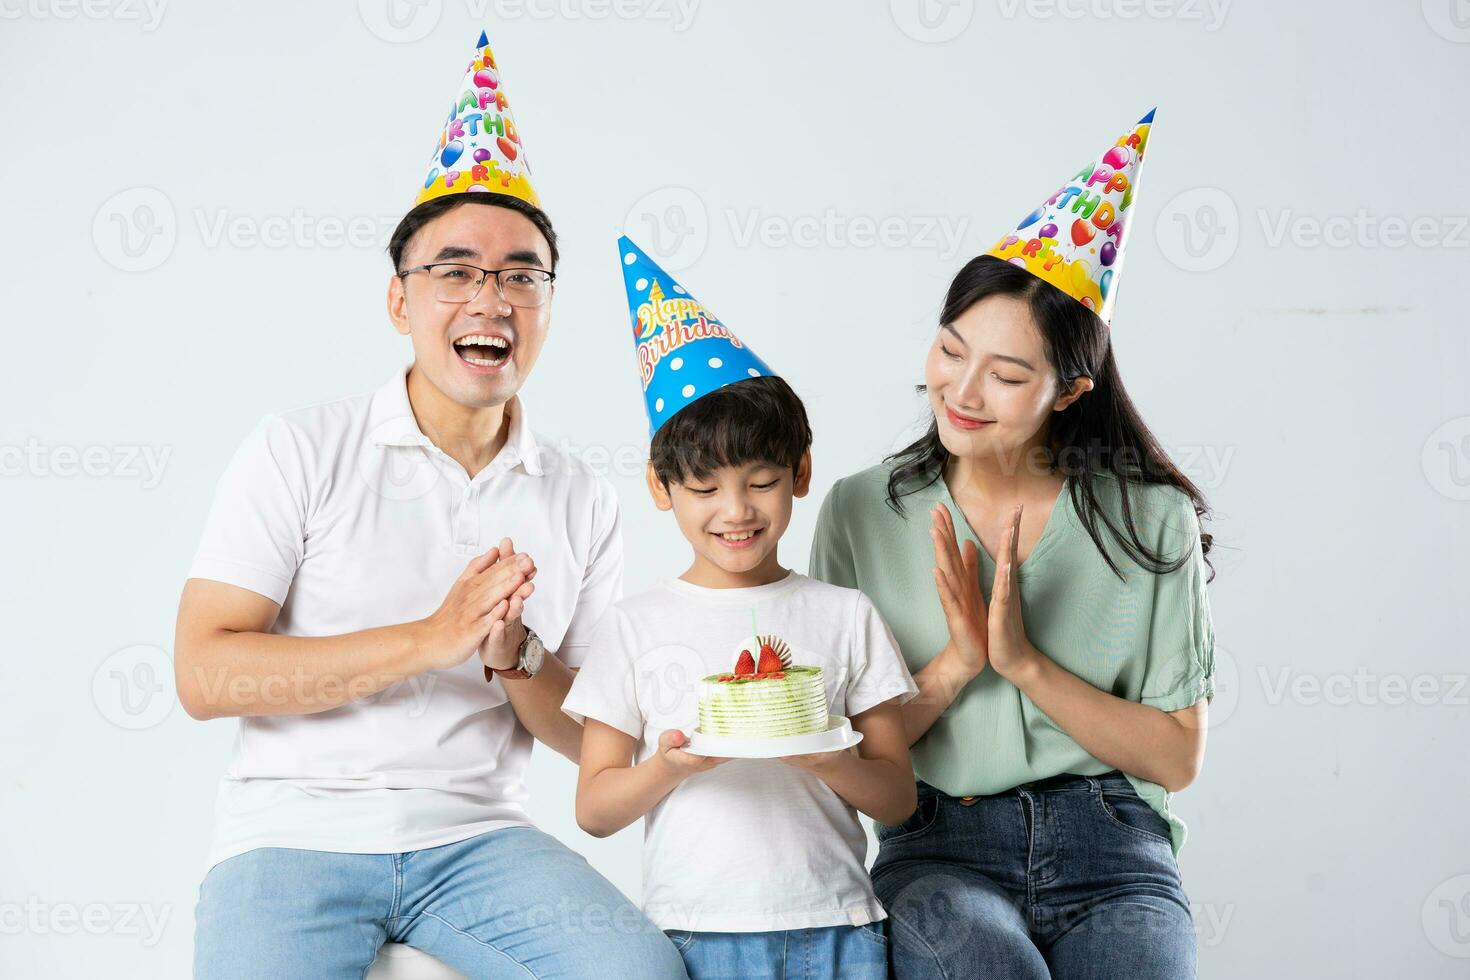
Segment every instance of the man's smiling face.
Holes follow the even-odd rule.
[[[395,276],[389,283],[389,312],[397,331],[411,338],[416,368],[445,397],[468,408],[487,408],[504,404],[516,394],[534,366],[549,329],[551,295],[537,307],[511,307],[498,293],[493,277],[488,277],[473,300],[461,304],[439,301],[429,273],[416,272],[401,278]],[[415,234],[404,251],[399,271],[431,263],[460,262],[486,269],[527,268],[552,271],[550,245],[530,218],[507,208],[467,202],[429,221]]]

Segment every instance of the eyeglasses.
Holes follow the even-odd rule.
[[[434,263],[407,269],[397,274],[401,280],[413,273],[422,272],[427,273],[435,298],[442,302],[461,304],[470,302],[478,295],[486,279],[493,276],[498,294],[505,302],[514,307],[537,307],[547,301],[555,273],[533,268],[515,268],[492,270],[456,263]]]

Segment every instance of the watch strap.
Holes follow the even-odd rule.
[[[526,635],[518,651],[517,667],[501,669],[484,666],[485,678],[488,683],[498,674],[511,679],[522,680],[530,678],[532,674],[524,668],[526,646],[539,637],[530,627],[525,627]]]

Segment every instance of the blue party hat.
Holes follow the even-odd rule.
[[[697,399],[728,384],[751,378],[773,376],[774,372],[709,311],[625,235],[618,241],[651,435],[680,410]]]

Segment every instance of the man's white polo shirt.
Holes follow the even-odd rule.
[[[282,605],[273,633],[296,636],[333,635],[418,620],[434,612],[467,563],[508,536],[537,563],[536,591],[527,603],[524,620],[569,667],[581,665],[594,625],[621,592],[623,556],[616,497],[609,483],[531,434],[518,398],[509,403],[509,440],[492,462],[474,478],[422,434],[411,412],[403,370],[377,392],[266,418],[240,449],[222,479],[189,577],[220,581],[254,591]],[[390,853],[441,845],[528,820],[524,777],[533,739],[514,714],[500,681],[486,683],[478,656],[457,668],[421,674],[367,698],[312,715],[241,717],[232,762],[220,784],[210,865],[257,847],[278,846],[342,852]],[[316,686],[283,670],[276,689],[314,696]],[[206,692],[220,681],[205,675]]]

